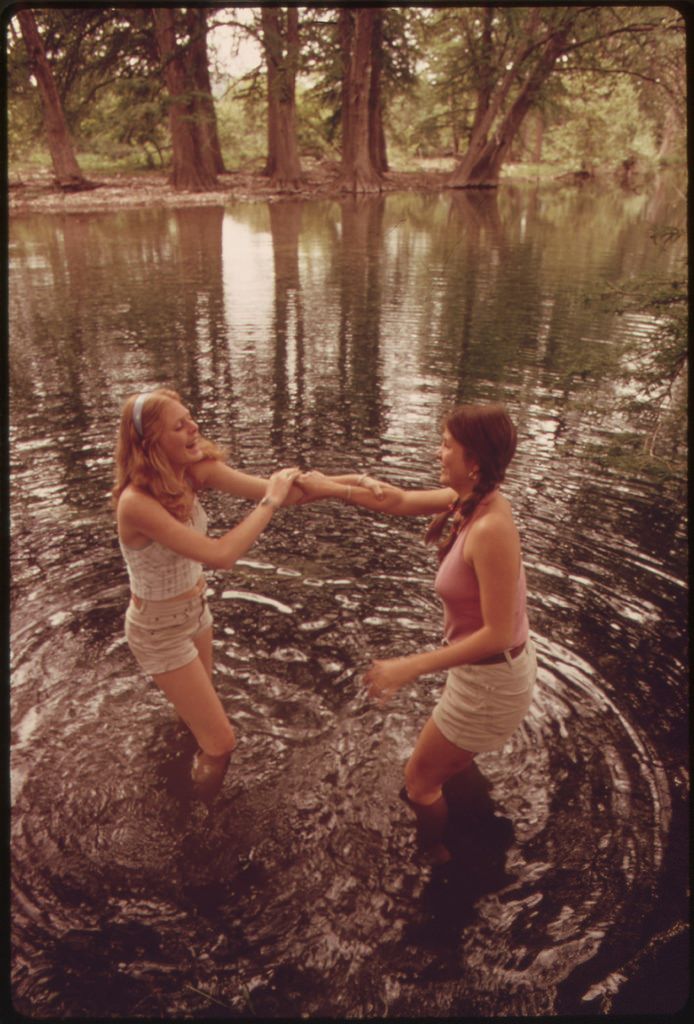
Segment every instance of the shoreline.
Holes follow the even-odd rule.
[[[8,211],[11,215],[35,212],[57,213],[88,212],[144,207],[186,207],[223,205],[229,202],[284,201],[299,199],[344,199],[356,196],[340,188],[338,169],[308,169],[301,184],[296,189],[284,190],[273,187],[268,179],[258,172],[228,172],[218,175],[218,186],[212,190],[199,192],[175,190],[169,183],[167,172],[156,172],[100,174],[92,178],[86,171],[85,176],[94,187],[79,191],[62,191],[54,185],[51,171],[46,171],[8,180],[7,189]],[[445,189],[448,172],[388,172],[379,191],[356,194],[357,198],[401,191],[439,191]]]
[[[53,184],[52,173],[48,170],[10,178],[7,184],[8,215],[13,216],[30,213],[80,213],[142,208],[179,208],[222,205],[232,202],[271,202],[301,200],[334,200],[361,199],[399,192],[446,192],[486,195],[508,185],[526,185],[565,186],[583,184],[579,176],[565,175],[541,180],[534,177],[518,177],[502,179],[498,186],[455,188],[447,186],[451,171],[391,171],[384,175],[380,190],[356,193],[340,188],[339,165],[330,163],[307,168],[300,186],[291,190],[275,188],[261,172],[233,171],[218,175],[218,185],[215,189],[201,192],[175,190],[169,183],[167,171],[119,172],[85,176],[93,186],[80,191],[62,191]]]

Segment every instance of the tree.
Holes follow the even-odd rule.
[[[635,113],[622,104],[625,118],[633,120],[635,144],[616,154],[617,164],[642,153],[649,160],[681,159],[686,133],[686,74],[683,17],[671,7],[589,5],[440,5],[420,7],[346,6],[299,8],[268,3],[241,17],[240,8],[215,8],[214,19],[258,40],[265,60],[225,98],[229,152],[255,159],[266,140],[257,131],[259,105],[267,106],[267,172],[276,188],[294,188],[301,175],[300,148],[319,153],[334,145],[341,124],[341,187],[352,192],[379,190],[389,166],[385,139],[407,153],[438,156],[453,152],[458,162],[449,183],[454,187],[495,186],[506,162],[532,154],[537,164],[559,132],[564,152],[569,136],[604,139],[604,133],[574,127],[585,115],[595,127],[603,117],[606,91],[618,94],[627,78]],[[71,139],[92,153],[120,159],[135,144],[163,165],[173,144],[172,181],[180,188],[210,188],[223,168],[207,57],[207,27],[212,18],[208,5],[104,8],[48,6],[27,8],[36,25]],[[42,105],[56,111],[55,96],[45,99],[29,84],[28,63],[18,19],[12,19],[7,53],[8,119],[14,157],[42,135]],[[245,102],[246,114],[254,123],[239,143],[241,115],[236,97]]]
[[[612,76],[632,75],[644,83],[665,87],[665,82],[659,82],[652,55],[654,42],[681,28],[678,13],[653,7],[598,7],[538,5],[526,7],[489,7],[480,8],[446,9],[438,14],[434,27],[439,44],[433,66],[439,93],[448,97],[453,89],[458,97],[474,96],[474,105],[464,112],[468,146],[448,182],[450,187],[492,187],[498,185],[501,169],[529,112],[542,108],[551,84],[559,76],[589,71],[608,80]]]
[[[284,12],[278,7],[263,6],[261,10],[263,45],[267,68],[268,133],[268,149],[265,173],[269,175],[273,184],[281,190],[296,188],[302,177],[296,130],[296,79],[299,55],[299,25],[297,8],[291,6]]]
[[[217,182],[215,160],[209,134],[205,111],[201,111],[197,96],[200,83],[194,71],[190,44],[185,48],[177,43],[176,33],[175,10],[168,7],[151,9],[157,44],[169,95],[169,119],[173,151],[170,181],[176,190],[201,191],[214,188]]]
[[[586,71],[566,79],[564,101],[559,119],[548,128],[544,142],[546,158],[584,176],[607,172],[618,173],[624,184],[628,185],[630,175],[638,172],[638,164],[655,161],[657,154],[656,124],[640,110],[637,90],[632,80],[622,76],[608,84]]]
[[[27,51],[30,65],[37,82],[42,105],[44,128],[55,176],[55,182],[60,189],[76,191],[96,187],[84,177],[77,162],[71,137],[67,127],[62,105],[39,32],[33,12],[27,8],[16,12]]]
[[[380,191],[382,176],[380,168],[374,161],[374,151],[379,152],[379,140],[372,140],[371,135],[378,118],[377,112],[372,110],[370,104],[379,100],[378,76],[380,72],[380,61],[374,62],[374,43],[379,41],[381,12],[374,8],[354,8],[342,7],[339,14],[339,26],[342,74],[342,96],[341,119],[342,136],[341,157],[341,184],[344,191],[367,192]]]
[[[527,9],[521,33],[500,78],[490,59],[493,47],[495,9],[488,7],[482,12],[484,21],[475,56],[481,63],[476,107],[467,151],[456,167],[448,182],[449,187],[494,186],[498,184],[501,168],[511,146],[526,116],[536,103],[541,89],[564,50],[578,13],[576,8],[553,9],[547,12],[538,7]]]
[[[582,94],[587,112],[595,95],[598,105],[612,99],[612,94],[629,91],[635,98],[634,111],[622,129],[623,136],[635,138],[651,131],[655,138],[656,160],[664,160],[677,155],[677,142],[686,136],[686,86],[687,80],[684,43],[685,23],[680,14],[672,9],[645,7],[633,12],[611,8],[600,13],[600,18],[580,25],[557,69],[556,80],[570,82],[569,94]],[[644,147],[642,141],[615,152],[619,162],[628,161]],[[575,106],[571,102],[562,119],[576,118]]]
[[[167,112],[162,96],[161,71],[151,17],[147,9],[66,8],[54,6],[34,9],[34,15],[60,100],[70,136],[80,148],[108,158],[122,157],[129,147],[142,147],[151,165],[150,149],[154,150],[163,163],[165,143],[168,139]],[[13,32],[8,37],[7,62],[7,86],[9,127],[14,154],[26,149],[43,135],[40,101],[23,84],[28,81],[26,52],[22,39]]]
[[[337,140],[342,123],[345,104],[344,89],[344,72],[351,52],[344,34],[353,34],[354,24],[345,24],[340,9],[307,8],[302,18],[302,40],[301,67],[306,76],[300,96],[301,114],[299,138],[315,148],[314,140],[330,144]],[[419,53],[415,40],[419,8],[384,8],[374,4],[371,59],[372,69],[369,81],[368,107],[369,111],[368,139],[372,163],[381,174],[388,173],[388,163],[384,125],[387,110],[393,98],[411,89],[415,81],[414,71]]]

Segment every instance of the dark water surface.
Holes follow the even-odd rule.
[[[500,190],[498,194],[395,195],[361,201],[232,204],[227,207],[16,217],[10,235],[11,683],[11,785],[13,999],[20,1012],[37,1017],[514,1016],[674,1009],[686,987],[687,663],[686,519],[682,487],[614,457],[625,425],[616,403],[625,341],[654,329],[647,317],[617,317],[592,300],[599,291],[648,275],[666,280],[682,251],[653,244],[653,229],[683,222],[682,194],[655,187],[645,194]],[[518,423],[520,444],[505,487],[522,527],[532,626],[541,664],[538,691],[526,722],[502,751],[484,755],[450,793],[459,839],[454,866],[440,874],[415,865],[411,812],[397,797],[404,763],[444,677],[425,677],[381,709],[363,699],[358,676],[369,660],[437,645],[442,617],[433,590],[434,560],[420,540],[424,522],[379,517],[331,502],[283,512],[234,572],[209,572],[215,625],[216,684],[240,737],[223,790],[210,807],[191,799],[186,783],[193,748],[159,693],[140,675],[122,636],[128,589],[109,505],[114,437],[120,402],[131,391],[159,383],[177,385],[207,434],[227,446],[232,463],[261,474],[294,462],[331,471],[367,470],[404,486],[436,486],[439,417],[458,401],[501,399]],[[228,528],[249,506],[217,495],[206,502],[213,534]]]

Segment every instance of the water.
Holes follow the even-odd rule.
[[[605,285],[672,273],[682,250],[653,246],[652,228],[682,222],[681,199],[664,189],[641,195],[503,189],[498,195],[399,195],[363,200],[234,204],[212,208],[15,217],[10,236],[11,685],[13,1003],[25,1015],[61,1017],[490,1016],[670,1009],[682,1001],[685,985],[687,820],[686,506],[680,485],[613,456],[625,425],[615,405],[622,344],[650,322],[617,317],[594,299]],[[456,864],[443,876],[415,865],[411,812],[398,798],[403,765],[442,685],[442,676],[423,678],[382,709],[365,700],[358,678],[371,658],[426,649],[441,637],[432,554],[421,544],[422,521],[382,518],[331,502],[283,512],[233,573],[209,572],[215,627],[216,684],[240,738],[224,788],[210,808],[191,799],[186,786],[193,746],[159,693],[138,672],[121,633],[128,591],[108,501],[119,403],[131,391],[157,383],[177,385],[207,434],[227,446],[232,463],[261,474],[294,462],[335,472],[366,469],[405,486],[435,486],[439,417],[457,401],[502,399],[519,425],[520,444],[505,487],[522,529],[532,625],[539,656],[539,689],[527,720],[502,751],[484,755],[449,794],[459,830]],[[215,495],[206,501],[212,533],[228,528],[248,506]]]

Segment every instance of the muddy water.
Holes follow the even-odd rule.
[[[402,196],[356,204],[304,203],[15,219],[10,246],[11,672],[11,789],[13,1000],[23,1014],[57,1017],[493,1016],[618,1011],[655,999],[667,1010],[683,990],[687,837],[686,520],[681,485],[612,457],[625,425],[614,407],[621,342],[650,325],[598,312],[587,299],[604,280],[670,272],[674,255],[652,247],[649,231],[681,214],[665,197],[504,192],[496,199]],[[528,719],[502,751],[479,756],[473,770],[449,788],[457,839],[455,863],[443,873],[415,865],[411,814],[397,796],[405,760],[444,680],[425,677],[382,709],[365,700],[358,678],[371,659],[436,645],[442,628],[431,553],[421,543],[422,522],[382,518],[332,503],[285,511],[233,573],[208,573],[215,628],[216,684],[240,737],[222,792],[209,807],[193,799],[187,782],[193,743],[134,664],[121,632],[128,591],[108,502],[117,406],[131,390],[161,382],[177,385],[206,431],[227,446],[232,463],[260,473],[297,461],[334,472],[365,468],[404,486],[433,486],[439,415],[459,400],[501,398],[519,424],[520,444],[506,486],[522,531],[540,676]],[[207,507],[213,534],[243,515],[245,503],[210,496]]]

